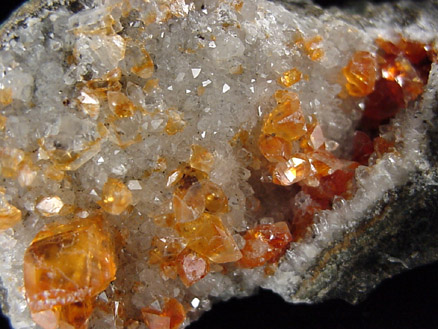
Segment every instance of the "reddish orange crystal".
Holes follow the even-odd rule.
[[[354,54],[352,58],[346,67],[344,67],[342,71],[347,81],[346,86],[347,91],[351,96],[358,97],[362,97],[366,96],[371,93],[374,89],[376,79],[377,75],[377,63],[375,58],[368,52],[363,51],[359,51]]]
[[[254,268],[263,265],[268,262],[276,262],[282,256],[292,240],[292,236],[290,233],[288,226],[285,222],[277,222],[279,223],[260,225],[252,229],[247,231],[244,236],[245,242],[245,247],[241,250],[242,254],[242,258],[238,262],[239,266],[246,268]]]
[[[288,142],[282,138],[270,135],[262,135],[259,140],[259,148],[261,152],[266,159],[271,162],[284,162],[288,160],[292,155],[292,145]]]
[[[268,135],[277,136],[287,141],[293,141],[298,139],[305,134],[306,130],[304,117],[300,107],[300,102],[297,94],[293,93],[286,93],[288,94],[283,94],[277,107],[271,112],[269,114],[265,120],[262,130],[262,134]]]
[[[150,308],[144,308],[141,310],[143,318],[145,323],[149,329],[175,329],[179,328],[184,321],[186,316],[185,311],[183,305],[176,300],[177,299],[172,298],[167,301],[164,306],[162,312],[156,309]]]
[[[84,314],[89,314],[89,301],[108,286],[115,278],[116,269],[114,248],[111,237],[103,228],[103,221],[100,216],[77,220],[67,225],[54,225],[38,233],[26,251],[24,258],[24,282],[28,304],[34,318],[39,321],[38,323],[48,328],[47,317],[55,319],[60,317],[72,325],[81,322]]]

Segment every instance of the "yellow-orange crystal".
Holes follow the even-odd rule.
[[[214,162],[214,158],[212,154],[205,148],[199,145],[195,145],[197,144],[191,146],[190,165],[191,167],[204,172],[209,173],[211,170],[213,166]]]
[[[6,106],[12,103],[13,99],[12,89],[10,88],[0,88],[0,105]]]
[[[143,318],[145,323],[149,329],[175,329],[179,328],[184,321],[186,317],[184,307],[176,299],[172,298],[167,301],[164,306],[162,312],[156,309],[150,308],[144,308],[141,310]]]
[[[47,316],[53,320],[61,318],[65,321],[75,321],[78,306],[83,311],[81,304],[71,305],[75,303],[85,303],[105,289],[115,278],[116,269],[114,247],[110,235],[104,230],[102,217],[97,216],[84,219],[79,219],[69,224],[63,225],[53,225],[39,232],[26,251],[24,257],[24,283],[28,304],[34,319],[45,328],[49,328],[54,324],[47,321]],[[74,322],[69,324],[75,326]]]
[[[107,95],[108,99],[108,103],[109,107],[117,117],[122,118],[130,117],[133,116],[135,110],[135,106],[134,105],[130,100],[124,93],[116,91],[109,91]]]
[[[169,110],[168,115],[168,119],[167,123],[165,127],[165,132],[169,135],[174,135],[184,130],[186,123],[183,119],[181,114],[178,111],[174,110]]]
[[[106,212],[115,215],[120,215],[127,207],[131,205],[132,201],[132,193],[125,184],[121,181],[117,179],[113,178],[109,178],[105,184],[102,190],[102,199],[98,203]]]
[[[351,96],[358,97],[364,97],[370,94],[374,89],[375,84],[377,76],[377,62],[374,56],[367,52],[363,51],[359,51],[354,54],[352,58],[347,65],[342,71],[347,81],[345,86],[348,92]]]
[[[262,129],[262,133],[266,135],[278,136],[287,141],[293,141],[298,139],[306,133],[306,130],[304,116],[301,110],[298,95],[294,93],[283,93],[280,99],[278,99],[279,103],[268,115],[264,122]]]
[[[206,257],[212,261],[218,263],[224,263],[238,261],[242,256],[233,238],[224,225],[219,217],[215,215],[204,213],[196,220],[185,223],[177,223],[176,228],[179,234],[186,239],[188,243],[187,247]]]
[[[0,232],[12,227],[16,224],[21,221],[22,215],[21,211],[12,205],[8,203],[3,193],[0,192]]]
[[[285,72],[279,77],[278,82],[281,85],[285,87],[290,87],[301,80],[302,75],[300,71],[298,69],[294,68]]]

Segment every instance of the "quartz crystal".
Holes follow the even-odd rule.
[[[353,271],[361,258],[359,252],[385,255],[386,249],[376,250],[382,241],[395,241],[390,233],[404,229],[399,223],[405,216],[387,217],[401,209],[395,202],[405,194],[414,199],[435,189],[437,173],[432,129],[438,84],[436,3],[389,5],[366,5],[366,15],[352,15],[337,9],[324,10],[306,1],[226,0],[56,0],[31,3],[36,12],[1,28],[0,61],[0,244],[2,251],[0,265],[1,299],[15,328],[80,328],[179,329],[196,319],[216,300],[248,295],[258,287],[273,289],[288,301],[313,302],[345,292],[352,301],[378,281],[373,276]],[[418,254],[438,258],[438,253],[417,248],[404,257],[411,266],[420,264]],[[381,261],[380,280],[394,262]],[[419,207],[431,203],[427,199],[414,204]],[[411,185],[417,189],[398,193]],[[423,222],[415,218],[410,225]]]

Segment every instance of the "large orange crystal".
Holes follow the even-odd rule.
[[[184,223],[177,223],[176,228],[179,234],[187,240],[188,248],[206,257],[212,261],[218,263],[224,263],[238,261],[242,256],[236,243],[219,217],[215,215],[204,213],[196,220]]]
[[[377,75],[377,63],[375,57],[368,52],[363,51],[359,51],[354,54],[352,58],[347,65],[342,71],[347,81],[346,85],[345,85],[348,92],[351,96],[358,97],[362,97],[366,96],[371,93],[374,89],[376,79]]]
[[[252,268],[260,266],[268,262],[275,262],[282,256],[292,240],[292,236],[290,233],[288,226],[285,222],[279,222],[274,224],[259,225],[253,229],[247,231],[244,236],[245,242],[245,247],[241,250],[242,254],[242,258],[238,262],[239,266],[246,268]]]
[[[49,315],[55,317],[57,311],[68,312],[62,316],[66,319],[77,319],[74,314],[70,314],[69,310],[75,314],[80,305],[71,305],[75,303],[87,303],[93,297],[105,289],[115,278],[116,269],[114,247],[110,235],[104,230],[102,217],[97,216],[84,219],[80,219],[65,225],[54,225],[38,233],[26,251],[24,257],[24,283],[28,304],[35,320],[40,319],[40,324],[44,326],[44,316]]]
[[[282,138],[270,135],[262,135],[259,140],[259,148],[264,157],[270,162],[284,162],[288,160],[292,155],[292,145],[288,142]]]

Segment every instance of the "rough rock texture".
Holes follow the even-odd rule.
[[[193,1],[96,1],[31,2],[2,27],[0,94],[2,129],[2,211],[7,211],[6,219],[15,221],[20,210],[23,219],[0,234],[2,250],[0,269],[2,308],[9,315],[15,328],[34,327],[23,291],[23,259],[36,234],[48,224],[63,224],[98,213],[106,224],[102,231],[113,231],[118,261],[117,279],[98,296],[90,327],[152,327],[157,315],[171,320],[158,328],[184,326],[211,307],[211,301],[250,294],[258,286],[272,289],[288,301],[316,302],[337,296],[356,303],[381,280],[407,269],[438,260],[436,208],[438,163],[438,129],[433,121],[437,111],[438,69],[433,63],[423,95],[414,97],[374,134],[395,141],[391,152],[373,156],[354,171],[352,194],[337,196],[315,214],[300,236],[292,227],[292,242],[281,225],[284,242],[271,260],[248,270],[240,259],[245,252],[245,237],[261,224],[271,228],[278,223],[293,223],[292,218],[310,198],[299,191],[310,183],[278,187],[271,183],[273,174],[257,147],[258,138],[268,131],[266,119],[273,109],[281,108],[281,99],[276,107],[273,95],[279,89],[297,92],[303,117],[314,115],[321,128],[324,147],[346,161],[355,156],[352,141],[356,130],[363,129],[361,118],[366,97],[346,97],[342,70],[356,51],[378,52],[374,39],[380,37],[396,42],[399,33],[407,40],[429,44],[436,53],[438,3],[431,1],[419,6],[409,2],[378,6],[362,4],[353,13],[333,9],[326,11],[304,1],[279,1],[283,6],[263,1]],[[160,248],[170,248],[166,238],[181,244],[176,255],[168,251],[173,262],[187,256],[199,264],[194,274],[163,259]],[[199,201],[207,190],[220,200],[213,205],[200,204],[184,208],[175,197],[186,200],[186,184]],[[219,252],[208,243],[216,238],[210,223],[222,230]],[[174,169],[200,180],[204,185],[181,181]],[[55,315],[68,324],[67,304]],[[301,73],[292,83],[286,73],[294,67]],[[190,230],[204,232],[205,240],[196,240]],[[250,204],[260,198],[262,211],[257,212]],[[97,296],[94,292],[79,301],[85,303]],[[243,131],[248,132],[249,145],[245,146]],[[253,163],[259,158],[262,169]],[[178,187],[168,183],[169,176]]]

